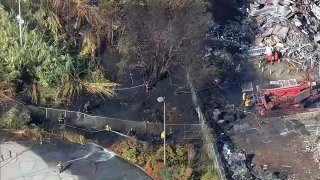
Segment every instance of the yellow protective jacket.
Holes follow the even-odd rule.
[[[244,105],[246,106],[244,107],[250,107],[251,106],[251,102],[250,99],[247,98],[245,101]]]
[[[161,139],[164,139],[165,138],[165,134],[164,130],[161,134]]]
[[[62,168],[63,166],[62,162],[60,160],[57,165],[59,167],[57,168]]]

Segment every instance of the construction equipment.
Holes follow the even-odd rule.
[[[266,116],[268,111],[278,109],[286,109],[290,108],[291,109],[298,110],[304,108],[304,103],[308,101],[318,95],[317,90],[314,90],[310,80],[309,74],[307,74],[304,80],[300,84],[291,86],[283,86],[279,84],[259,85],[257,86],[256,97],[256,104],[260,115]]]
[[[266,59],[268,62],[272,62],[280,60],[279,59],[279,53],[277,51],[273,51],[272,54],[268,55],[267,55]]]

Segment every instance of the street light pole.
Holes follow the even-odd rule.
[[[164,155],[163,153],[164,158],[163,156],[164,162],[164,166],[166,166],[166,110],[165,97],[159,97],[158,96],[157,101],[161,103],[162,101],[163,103],[163,114],[164,112],[163,117],[164,122],[163,123],[164,125],[163,130],[164,128],[163,134],[164,132],[164,138],[163,136],[164,144],[163,142],[164,148]]]
[[[21,15],[21,4],[20,0],[19,0],[18,4],[19,2],[19,14],[17,18],[19,25],[19,32],[20,38],[19,36],[20,42],[20,46],[22,47],[23,46],[22,35],[22,26],[24,22]]]
[[[166,166],[166,106],[165,101],[163,101],[164,103],[164,107],[163,112],[164,112],[163,116],[164,122],[164,136],[165,134],[164,139],[164,166]]]

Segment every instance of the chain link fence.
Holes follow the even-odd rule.
[[[69,127],[82,128],[88,130],[97,131],[101,131],[105,130],[107,124],[112,130],[123,134],[127,134],[133,129],[136,135],[143,138],[146,138],[146,136],[151,135],[160,136],[160,135],[164,128],[163,124],[158,123],[154,123],[142,121],[135,121],[106,117],[90,115],[80,112],[71,111],[60,109],[46,108],[42,107],[28,106],[29,111],[30,110],[32,118],[45,123],[46,126],[53,127],[58,124],[59,116],[63,115],[65,120],[65,124]],[[202,139],[202,135],[201,132],[202,128],[200,124],[166,124],[166,129],[168,135],[170,131],[171,138],[188,139]]]
[[[221,180],[225,180],[226,178],[224,170],[224,167],[221,160],[221,156],[217,148],[216,143],[216,139],[214,135],[214,129],[213,129],[208,126],[206,117],[203,112],[201,108],[197,93],[192,83],[192,81],[188,72],[187,75],[187,79],[188,83],[191,93],[192,100],[196,109],[198,115],[199,121],[201,124],[202,128],[203,142],[205,147],[206,147],[209,158],[209,159],[213,161],[213,164],[217,171]]]

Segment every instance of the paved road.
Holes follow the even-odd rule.
[[[12,179],[17,180],[92,180],[123,180],[128,179],[143,180],[147,180],[151,179],[140,169],[128,162],[118,157],[111,152],[103,148],[93,144],[89,144],[82,147],[78,145],[61,142],[54,144],[47,144],[34,146],[29,148],[25,146],[12,141],[1,142],[0,146],[1,154],[3,154],[5,160],[3,162],[0,157],[1,175],[1,180],[8,180]],[[66,168],[65,172],[59,173],[56,165],[59,160],[63,161]],[[11,150],[12,157],[10,158],[9,150]]]

